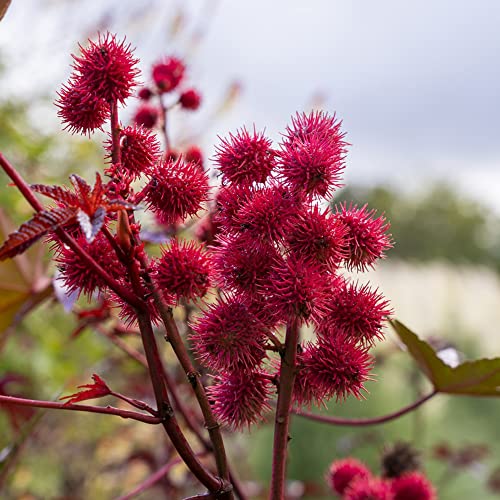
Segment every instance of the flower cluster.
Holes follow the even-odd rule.
[[[216,303],[209,305],[193,325],[191,338],[196,355],[202,364],[214,372],[216,383],[211,389],[216,414],[227,425],[240,428],[262,419],[273,384],[279,387],[280,364],[275,351],[283,352],[283,326],[293,324],[308,324],[316,333],[315,339],[297,346],[299,350],[293,398],[297,405],[323,404],[330,398],[341,400],[350,395],[360,398],[373,361],[368,351],[382,336],[383,321],[391,312],[388,303],[378,291],[350,280],[341,274],[341,268],[363,270],[373,265],[391,245],[387,221],[365,208],[340,206],[335,210],[321,208],[340,184],[347,146],[339,120],[322,112],[297,114],[285,131],[282,142],[276,148],[262,131],[242,129],[220,140],[214,159],[220,173],[221,185],[213,206],[212,222],[218,233],[212,246],[215,281],[222,293]],[[257,379],[262,387],[259,391],[244,390],[242,384],[251,384]],[[240,397],[234,398],[228,387],[234,387]]]
[[[400,475],[389,477],[379,477],[372,475],[371,471],[361,462],[352,458],[348,458],[332,462],[326,478],[328,484],[335,493],[345,500],[433,500],[437,498],[434,487],[424,474],[415,470],[404,472]]]

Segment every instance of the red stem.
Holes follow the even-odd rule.
[[[269,500],[283,500],[285,496],[286,469],[287,455],[287,446],[289,439],[289,433],[290,415],[292,400],[292,395],[296,372],[297,348],[299,332],[298,323],[294,320],[287,325],[285,344],[285,348],[282,358],[280,369],[277,406],[275,422],[273,453],[272,475]]]
[[[382,424],[396,419],[406,414],[411,412],[429,400],[439,392],[435,390],[434,391],[423,397],[411,404],[397,411],[383,416],[370,418],[347,418],[328,416],[310,413],[311,412],[302,412],[298,410],[292,410],[297,415],[312,420],[324,423],[340,426],[366,426]]]
[[[38,400],[34,400],[10,396],[0,395],[0,403],[42,408],[65,410],[79,411],[112,415],[119,416],[126,419],[132,419],[150,424],[157,424],[162,423],[160,418],[132,411],[115,408],[110,406],[102,407],[87,405],[68,404],[57,402]]]

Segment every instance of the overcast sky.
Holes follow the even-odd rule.
[[[229,83],[236,79],[242,82],[244,91],[234,111],[213,123],[203,138],[205,147],[215,142],[217,136],[244,124],[265,128],[276,139],[293,112],[309,108],[313,96],[324,95],[324,108],[342,118],[351,146],[346,179],[367,182],[391,182],[411,187],[431,178],[445,179],[500,208],[500,0],[423,0],[419,1],[383,0],[254,0],[250,2],[234,0],[146,1],[142,3],[113,0],[106,2],[106,11],[95,1],[31,0],[13,0],[11,8],[0,25],[0,49],[9,73],[3,84],[5,93],[27,94],[34,86],[41,92],[53,93],[68,74],[69,52],[75,50],[76,43],[99,27],[107,26],[130,40],[146,64],[167,53],[188,54],[192,80],[203,92],[207,110],[213,108]],[[178,12],[184,14],[185,35],[173,40],[168,35],[172,20]],[[205,33],[194,51],[191,33]]]

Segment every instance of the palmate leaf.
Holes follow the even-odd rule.
[[[61,400],[67,400],[64,404],[73,404],[82,401],[103,397],[111,394],[111,391],[104,381],[96,373],[91,376],[95,383],[82,385],[78,386],[79,389],[85,389],[71,395],[59,398]]]
[[[486,359],[465,362],[455,367],[448,366],[440,359],[432,347],[420,338],[399,321],[391,321],[391,325],[407,348],[409,352],[425,374],[433,384],[436,391],[443,393],[454,394],[484,396],[500,396],[500,358]]]
[[[76,216],[76,211],[74,207],[59,207],[52,209],[38,212],[28,221],[22,224],[16,232],[10,234],[5,242],[0,249],[0,261],[10,258],[22,253],[40,238],[48,232],[57,228],[71,221]]]
[[[79,200],[77,196],[67,188],[62,186],[52,185],[35,184],[30,187],[34,191],[52,199],[63,205],[70,206],[75,206],[75,207],[79,205]]]

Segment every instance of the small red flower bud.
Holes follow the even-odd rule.
[[[382,215],[375,219],[376,210],[368,210],[366,205],[359,209],[355,206],[350,205],[348,209],[345,204],[336,207],[336,218],[342,222],[347,228],[347,233],[346,237],[348,252],[348,256],[345,261],[348,268],[363,271],[369,267],[373,267],[376,260],[384,257],[384,251],[392,247],[391,236],[385,233],[389,230],[390,225]]]
[[[182,92],[179,98],[179,102],[182,108],[188,110],[193,110],[193,111],[198,109],[201,103],[201,96],[197,90],[193,89],[189,89],[183,92]]]
[[[147,101],[154,95],[152,91],[147,87],[143,87],[139,90],[138,95],[139,99],[144,100],[142,101]]]
[[[392,480],[392,489],[394,496],[394,500],[434,500],[437,498],[435,490],[433,486],[427,478],[421,472],[410,472]]]
[[[87,89],[78,79],[71,79],[68,84],[64,85],[58,93],[58,99],[54,102],[59,109],[58,115],[65,126],[71,133],[80,133],[86,135],[102,127],[109,118],[110,114],[110,108],[108,103],[103,99],[98,97]]]
[[[173,57],[168,57],[153,66],[152,73],[153,80],[161,93],[169,92],[175,89],[179,84],[184,76],[185,68],[184,64],[180,59]]]
[[[271,410],[268,401],[272,388],[271,384],[266,374],[258,372],[252,372],[248,373],[233,373],[218,377],[216,385],[209,387],[207,391],[209,395],[214,401],[213,406],[213,410],[217,418],[222,422],[235,429],[240,429],[262,420],[265,412]]]
[[[153,106],[147,105],[142,105],[136,112],[133,118],[134,123],[139,126],[143,126],[144,128],[151,129],[155,127],[158,121],[159,116],[159,112],[157,108]]]
[[[209,189],[207,175],[195,164],[185,162],[181,156],[177,161],[163,161],[152,170],[150,181],[144,189],[145,197],[151,209],[158,217],[163,224],[169,224],[183,220],[188,216],[196,214],[201,207],[202,202],[207,201]]]
[[[137,68],[138,59],[134,58],[130,44],[126,44],[125,40],[118,42],[115,35],[108,33],[104,36],[100,35],[97,42],[89,40],[89,45],[85,47],[80,46],[81,52],[81,57],[74,56],[74,69],[84,87],[90,92],[110,103],[116,100],[122,104],[132,93],[132,89],[137,83],[136,78],[140,72]]]
[[[184,151],[184,157],[186,161],[198,164],[202,169],[203,167],[203,154],[200,148],[198,147],[193,145]]]
[[[221,138],[221,144],[217,146],[216,150],[215,161],[223,177],[223,181],[245,185],[250,185],[254,182],[260,183],[264,183],[272,171],[275,165],[275,153],[272,148],[271,140],[264,136],[264,132],[258,132],[254,129],[252,135],[244,128],[236,132],[236,135],[230,134],[228,139]]]
[[[336,461],[331,464],[327,476],[327,480],[328,484],[332,490],[340,495],[343,495],[346,489],[353,480],[358,477],[365,478],[369,478],[371,474],[368,468],[361,462],[353,458],[348,458]]]
[[[182,298],[190,300],[204,296],[208,291],[210,284],[210,261],[207,254],[202,247],[193,242],[181,242],[173,238],[169,247],[162,249],[162,257],[155,262],[154,271],[156,281],[163,291],[169,295],[175,296],[178,301]]]

